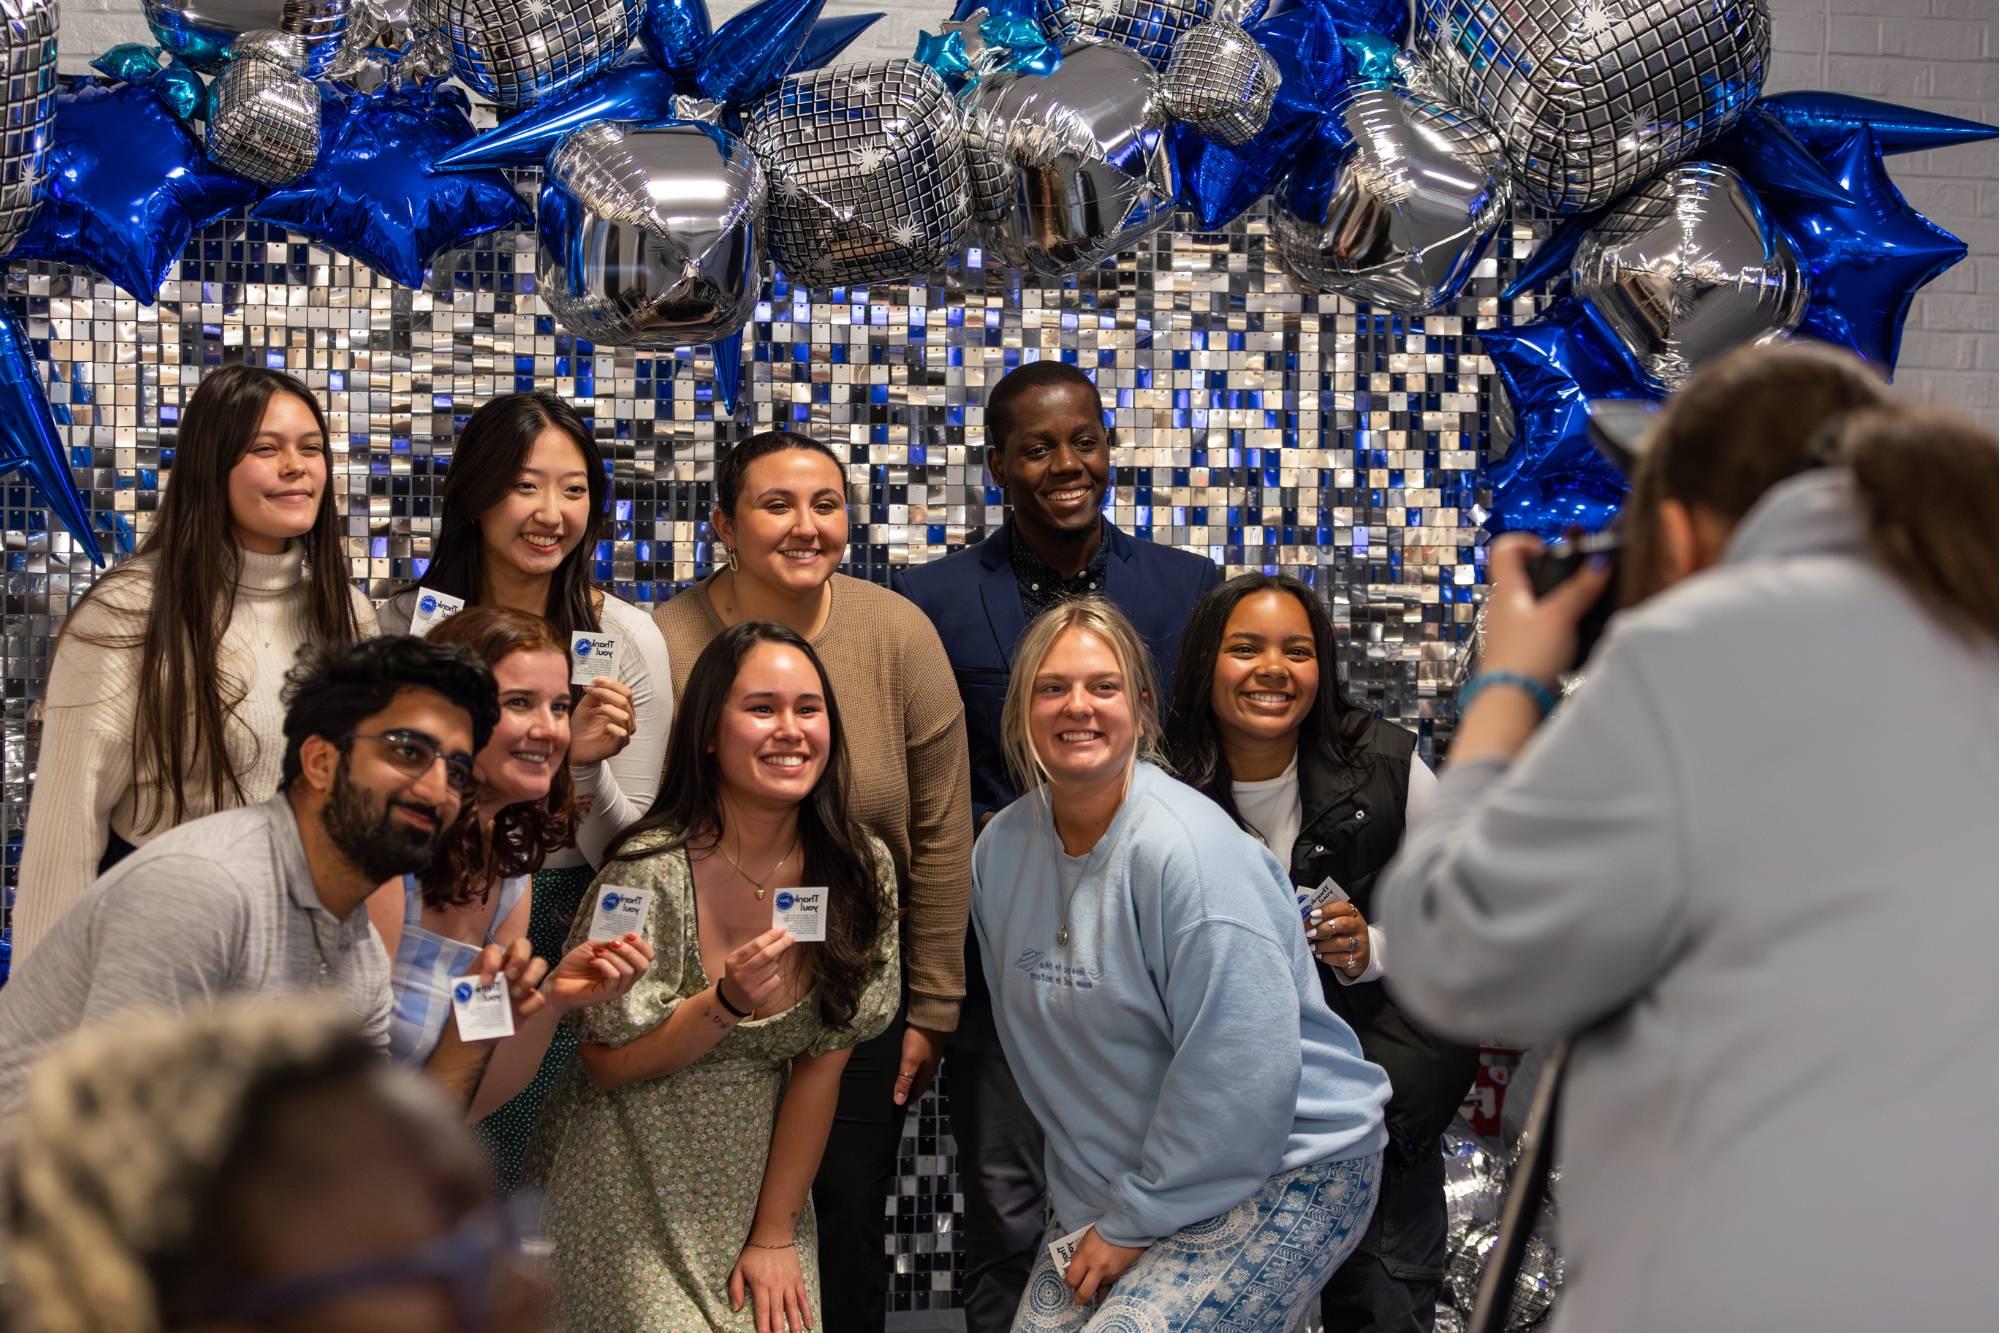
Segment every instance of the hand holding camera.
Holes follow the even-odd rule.
[[[1508,534],[1495,541],[1489,555],[1489,592],[1480,662],[1482,672],[1515,672],[1550,683],[1580,665],[1615,606],[1612,555],[1595,538],[1551,549],[1527,534]]]

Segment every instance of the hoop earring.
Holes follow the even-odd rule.
[[[723,565],[733,574],[738,570],[738,561],[736,553],[732,547],[721,546]]]

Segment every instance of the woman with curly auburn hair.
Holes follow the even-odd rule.
[[[543,969],[527,938],[533,875],[550,851],[569,842],[575,821],[568,764],[594,763],[605,756],[571,744],[567,653],[550,624],[537,617],[496,606],[467,610],[432,631],[430,642],[466,645],[493,669],[501,720],[475,759],[477,818],[442,843],[429,871],[384,885],[369,901],[370,915],[392,958],[391,1054],[405,1063],[425,1065],[446,1086],[469,1096],[474,1118],[497,1108],[528,1085],[564,1012],[621,995],[651,961],[643,940],[585,943],[567,952],[541,988]],[[517,1033],[494,1046],[462,1042],[448,1022],[453,980],[471,974],[486,949],[498,950],[514,983]]]

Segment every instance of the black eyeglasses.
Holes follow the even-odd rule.
[[[520,1232],[507,1204],[495,1203],[468,1214],[452,1229],[423,1244],[402,1253],[290,1277],[258,1283],[243,1291],[233,1304],[232,1319],[249,1324],[305,1314],[348,1297],[386,1287],[435,1282],[447,1286],[459,1333],[484,1333],[499,1312],[503,1269],[520,1254]]]
[[[471,758],[463,754],[447,754],[433,738],[421,732],[399,729],[377,734],[353,733],[346,740],[370,740],[382,745],[392,766],[412,779],[422,778],[441,759],[444,763],[449,784],[461,798],[469,799],[477,793],[477,783]]]

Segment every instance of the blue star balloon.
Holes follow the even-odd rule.
[[[1893,371],[1899,354],[1903,326],[1916,291],[1964,257],[1967,246],[1913,209],[1887,175],[1873,130],[1864,127],[1849,131],[1827,156],[1824,164],[1853,202],[1841,206],[1773,197],[1767,204],[1770,214],[1792,242],[1810,282],[1810,295],[1798,333],[1851,348],[1887,374]]]
[[[1493,500],[1487,526],[1492,532],[1527,531],[1549,541],[1576,526],[1591,531],[1601,528],[1617,513],[1625,488],[1624,478],[1591,444],[1588,433],[1589,402],[1600,399],[1655,400],[1639,373],[1576,301],[1561,301],[1533,323],[1506,329],[1479,331],[1478,336],[1514,407],[1514,441],[1506,457],[1486,469]]]
[[[1876,143],[1884,154],[1892,155],[1993,138],[1999,132],[1991,125],[1839,93],[1816,91],[1781,93],[1762,99],[1760,105],[1787,126],[1807,146],[1823,153],[1837,148],[1851,131],[1863,128],[1873,131]]]
[[[11,311],[0,308],[0,474],[24,472],[39,496],[98,566],[104,565],[103,555],[93,532],[88,509],[75,486],[44,390],[36,375],[30,342]]]
[[[1275,5],[1247,29],[1277,64],[1282,79],[1264,129],[1248,143],[1234,146],[1215,142],[1188,125],[1176,125],[1171,133],[1181,178],[1180,204],[1192,212],[1203,230],[1219,230],[1265,195],[1288,170],[1328,114],[1349,73],[1349,53],[1329,11],[1316,0]]]
[[[869,28],[886,16],[882,11],[820,19],[813,25],[806,42],[789,71],[793,73],[809,72],[825,67],[843,52]]]
[[[505,178],[496,172],[433,173],[430,165],[443,153],[473,136],[466,94],[458,88],[400,89],[386,87],[364,94],[324,93],[322,119],[325,148],[313,170],[294,185],[274,192],[250,211],[252,218],[286,227],[366,264],[407,287],[422,287],[431,258],[487,232],[528,222],[528,211]]]
[[[702,97],[744,107],[774,89],[801,56],[826,0],[759,0],[718,28],[704,53],[693,78]]]
[[[657,67],[644,52],[628,52],[611,66],[566,87],[488,131],[476,135],[439,157],[434,166],[441,171],[483,170],[503,166],[539,165],[558,139],[579,127],[602,120],[650,122],[668,119],[673,113],[675,97],[693,93],[692,85]]]
[[[9,255],[76,265],[101,274],[144,304],[151,305],[196,230],[257,199],[262,187],[213,165],[195,137],[151,85],[127,84],[115,87],[92,87],[57,96],[40,213]]]

